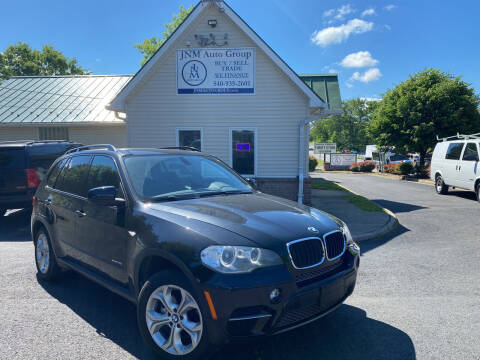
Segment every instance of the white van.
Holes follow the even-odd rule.
[[[475,191],[478,199],[480,202],[480,170],[479,166],[480,140],[480,134],[468,135],[458,135],[457,136],[446,138],[437,143],[432,156],[430,177],[435,183],[435,188],[438,194],[446,194],[449,187],[458,188]]]

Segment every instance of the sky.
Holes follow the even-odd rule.
[[[381,98],[382,94],[418,71],[428,68],[437,68],[463,78],[475,88],[476,93],[480,95],[480,45],[480,0],[374,0],[370,1],[302,0],[226,0],[230,6],[298,73],[338,73],[342,98],[347,99],[356,97]],[[132,45],[163,32],[165,23],[170,22],[173,14],[178,12],[180,5],[197,4],[192,0],[158,0],[154,1],[92,0],[75,1],[69,0],[19,0],[2,3],[2,19],[0,23],[0,51],[19,41],[26,42],[34,49],[49,43],[69,57],[76,57],[80,65],[95,74],[134,74],[140,67],[141,55]]]

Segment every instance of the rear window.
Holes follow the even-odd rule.
[[[450,143],[446,154],[446,159],[455,160],[459,160],[463,149],[464,143]]]
[[[0,148],[0,169],[22,169],[26,168],[26,164],[25,149],[24,147],[20,148],[4,147],[5,148]]]
[[[55,160],[59,157],[65,153],[70,146],[63,144],[39,144],[37,145],[33,145],[28,147],[28,152],[30,163],[30,168],[39,168],[48,169]]]

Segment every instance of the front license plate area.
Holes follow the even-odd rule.
[[[344,279],[342,278],[334,282],[323,287],[321,291],[320,304],[323,310],[327,310],[331,308],[341,302],[345,294]]]

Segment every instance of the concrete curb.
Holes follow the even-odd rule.
[[[374,231],[369,232],[354,236],[354,241],[359,242],[365,241],[381,237],[391,232],[398,227],[400,223],[397,216],[393,212],[388,209],[384,208],[377,204],[379,206],[383,209],[383,211],[389,215],[389,219],[386,224],[382,227]],[[351,193],[358,196],[362,196],[354,191],[342,185],[337,183],[338,186],[341,187]]]

